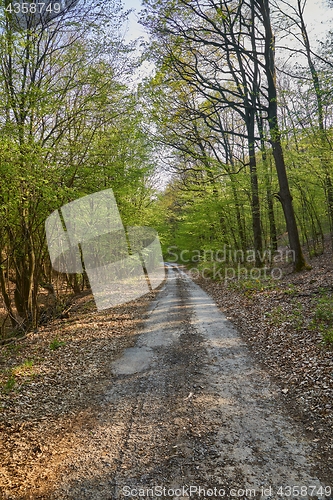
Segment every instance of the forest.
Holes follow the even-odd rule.
[[[124,34],[127,13],[117,1],[68,3],[59,14],[33,22],[33,13],[19,15],[4,2],[1,13],[1,228],[1,295],[6,313],[2,320],[2,336],[11,328],[26,331],[44,319],[39,302],[39,292],[54,293],[54,281],[58,279],[50,264],[45,239],[44,221],[53,210],[72,200],[109,187],[113,189],[125,224],[151,226],[158,230],[166,259],[181,260],[182,251],[195,253],[195,260],[212,267],[215,253],[227,248],[233,265],[240,260],[258,268],[271,263],[277,248],[288,246],[296,272],[310,266],[303,256],[303,244],[310,258],[323,252],[325,236],[332,240],[333,216],[332,151],[332,32],[326,29],[325,37],[318,39],[318,31],[306,26],[307,1],[189,1],[145,2],[141,14],[141,22],[151,37],[138,52],[138,42],[125,43]],[[62,276],[74,293],[87,284],[83,275]],[[136,82],[135,73],[144,59],[154,66],[154,73]],[[329,2],[326,6],[328,15],[332,13]],[[245,257],[250,249],[253,258]]]
[[[145,35],[138,38],[127,36],[133,15],[129,0],[0,0],[0,500],[120,499],[119,487],[139,476],[141,483],[191,481],[206,466],[205,480],[222,476],[220,487],[245,486],[248,455],[251,475],[276,485],[295,470],[304,483],[317,474],[328,487],[315,483],[316,498],[332,498],[333,342],[333,0],[144,0],[135,16]],[[100,312],[79,247],[82,272],[62,272],[52,266],[45,222],[55,212],[65,233],[63,206],[107,189],[114,194],[121,222],[126,228],[150,227],[146,234],[158,234],[163,254],[163,284],[137,298]],[[304,451],[280,411],[302,427],[314,451]],[[117,234],[108,251],[117,263]],[[136,339],[150,324],[150,341]],[[314,461],[315,473],[304,471],[309,456]],[[265,452],[272,440],[274,453]],[[228,438],[219,438],[222,427]],[[216,459],[226,454],[222,465]]]

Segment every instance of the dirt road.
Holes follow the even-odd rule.
[[[169,276],[165,286],[153,304],[148,318],[136,345],[126,350],[113,363],[113,378],[103,400],[102,411],[99,415],[97,424],[85,434],[86,443],[79,456],[69,459],[63,464],[66,471],[52,499],[98,500],[132,498],[225,498],[259,499],[308,498],[331,498],[330,485],[322,484],[313,472],[312,449],[283,408],[283,396],[260,367],[256,366],[245,344],[208,296],[183,273],[175,267],[169,266]]]

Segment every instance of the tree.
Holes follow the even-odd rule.
[[[121,104],[128,90],[119,81],[121,67],[128,72],[128,65],[124,64],[129,49],[122,46],[119,25],[125,18],[117,3],[100,2],[95,5],[84,3],[45,23],[33,24],[26,29],[14,23],[12,13],[2,9],[0,44],[1,59],[0,74],[1,116],[0,120],[2,156],[0,162],[1,177],[3,181],[0,191],[2,205],[1,234],[1,267],[0,284],[7,309],[13,323],[25,329],[38,324],[38,288],[49,275],[45,267],[47,260],[47,251],[45,246],[44,221],[51,211],[78,196],[94,190],[92,169],[87,169],[87,162],[94,139],[98,131],[109,126],[125,109]],[[14,293],[12,298],[12,284],[14,284]]]
[[[302,251],[299,236],[289,185],[281,140],[281,134],[278,121],[278,107],[276,81],[275,49],[274,36],[271,24],[269,2],[268,0],[258,0],[257,3],[261,20],[264,30],[264,69],[267,82],[268,117],[268,121],[270,133],[270,140],[273,152],[280,189],[278,195],[282,205],[285,217],[289,239],[291,249],[294,251],[294,267],[297,272],[307,267]]]
[[[320,149],[319,153],[322,170],[324,177],[324,186],[327,202],[327,209],[330,227],[332,246],[333,244],[333,184],[330,169],[330,164],[328,151],[331,150],[331,147],[325,124],[325,115],[324,111],[326,92],[323,87],[319,68],[321,63],[322,58],[313,51],[304,16],[307,0],[297,0],[295,7],[284,1],[283,4],[291,13],[284,14],[287,21],[287,26],[283,28],[287,33],[292,32],[299,43],[298,52],[305,56],[308,68],[305,78],[307,79],[309,73],[315,101],[315,112],[317,124],[318,146],[320,145]],[[281,2],[276,7],[281,13]],[[313,113],[310,109],[308,113],[309,118]],[[300,78],[297,74],[293,78]],[[304,77],[305,72],[302,71]],[[309,101],[309,94],[307,98]]]
[[[248,144],[248,159],[251,173],[253,222],[256,250],[261,246],[259,234],[261,234],[259,210],[258,186],[256,171],[256,142],[261,139],[256,130],[256,112],[262,110],[267,117],[271,143],[280,187],[278,196],[283,208],[291,247],[295,254],[295,270],[300,270],[306,267],[301,248],[294,210],[286,172],[278,120],[278,112],[274,47],[274,37],[271,24],[268,1],[215,2],[211,0],[205,4],[195,0],[189,1],[180,0],[172,4],[148,2],[145,23],[157,41],[152,46],[152,51],[158,63],[172,69],[204,99],[210,102],[217,112],[204,115],[205,122],[213,129],[219,121],[219,117],[229,106],[240,115],[246,127],[246,137]],[[162,46],[162,50],[157,48],[157,42]],[[223,131],[230,134],[235,131]]]

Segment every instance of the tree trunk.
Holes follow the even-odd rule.
[[[264,123],[262,115],[262,110],[259,102],[258,101],[257,121],[260,139],[262,158],[265,174],[266,196],[268,216],[269,221],[270,233],[270,246],[271,250],[276,251],[277,249],[277,231],[276,227],[274,211],[273,198],[271,187],[270,170],[270,166],[268,162],[267,153],[265,145],[264,127]]]
[[[11,300],[7,291],[4,274],[3,268],[4,267],[0,266],[0,281],[1,291],[5,305],[6,308],[11,322],[12,327],[16,327],[17,323],[12,309],[12,305]],[[0,252],[0,257],[2,262],[2,256]]]
[[[251,199],[252,221],[254,240],[255,260],[257,268],[263,265],[261,257],[262,257],[262,232],[261,227],[260,206],[259,193],[257,171],[255,152],[254,137],[249,136],[248,144],[249,152],[250,177],[251,183]]]
[[[292,197],[290,192],[281,143],[279,138],[271,141],[273,149],[273,153],[278,177],[280,190],[278,194],[281,202],[286,222],[290,246],[291,249],[294,253],[294,267],[295,271],[300,271],[308,267],[305,261],[301,247],[298,229],[292,201]],[[271,136],[276,137],[276,126],[271,132]]]
[[[271,250],[276,251],[277,251],[277,232],[275,220],[273,200],[273,196],[271,191],[271,187],[268,179],[266,182],[266,192],[267,206],[269,223],[270,231],[270,244]]]
[[[241,206],[239,201],[238,194],[234,179],[233,174],[230,174],[230,179],[235,205],[236,215],[237,225],[241,248],[245,255],[245,253],[247,249],[246,234],[244,226],[240,209]]]
[[[274,159],[279,183],[279,198],[281,202],[286,222],[290,246],[294,254],[294,271],[300,271],[308,267],[305,261],[301,247],[298,229],[292,201],[281,142],[281,136],[278,123],[277,110],[276,73],[275,60],[275,41],[271,25],[269,7],[269,0],[258,0],[258,3],[265,31],[265,48],[264,52],[265,58],[265,71],[267,79],[268,93],[268,118],[270,134],[270,141],[272,146]]]

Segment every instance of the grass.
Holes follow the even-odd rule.
[[[333,328],[331,327],[326,330],[322,330],[321,332],[323,339],[323,343],[327,345],[329,345],[333,344]]]
[[[299,331],[303,328],[304,324],[304,316],[305,318],[303,306],[301,303],[296,303],[292,312],[289,316],[294,328],[298,331]]]
[[[269,322],[272,326],[276,326],[276,327],[280,326],[283,322],[285,318],[285,315],[283,311],[282,306],[279,305],[270,311],[272,312],[266,313],[266,317],[269,318]]]
[[[278,306],[265,314],[271,325],[277,327],[287,322],[296,332],[301,331],[304,327],[319,331],[322,337],[323,344],[333,347],[333,297],[329,295],[327,289],[322,287],[318,289],[319,297],[312,311],[306,311],[305,306],[300,302],[293,303],[293,308],[287,312],[282,306]],[[198,275],[218,281],[224,281],[229,288],[250,298],[255,297],[257,293],[274,290],[280,290],[284,295],[292,297],[297,297],[299,293],[299,288],[292,283],[288,284],[286,288],[280,285],[279,281],[268,275],[261,275],[255,279],[251,277],[251,267],[247,267],[246,262],[239,270],[217,262],[212,261],[208,262],[200,262],[195,269]],[[309,325],[307,318],[311,312],[313,312],[313,318]]]
[[[319,330],[322,336],[323,343],[327,345],[333,345],[333,298],[326,294],[317,300],[315,307],[314,312],[313,318],[310,324],[310,328],[314,330]]]
[[[304,326],[320,333],[322,337],[323,344],[329,346],[333,346],[333,298],[326,293],[314,302],[313,315],[311,322],[308,324],[306,319],[308,315],[303,304],[300,302],[294,302],[292,311],[286,312],[280,304],[265,315],[272,326],[278,327],[287,322],[292,325],[293,329],[296,331],[300,331]],[[294,289],[291,287],[290,295],[294,295]]]
[[[285,295],[293,296],[297,294],[298,292],[298,291],[294,284],[288,284],[288,287],[284,292]]]
[[[326,296],[321,298],[320,298],[317,303],[314,316],[314,320],[321,322],[324,322],[329,324],[333,323],[333,302],[331,297]]]
[[[63,341],[60,341],[57,337],[52,341],[51,342],[49,346],[50,350],[54,351],[55,350],[66,345],[67,344]]]
[[[19,381],[24,384],[30,379],[34,377],[36,374],[34,367],[34,360],[28,359],[22,363],[10,369],[8,373],[8,377],[6,381],[2,385],[2,389],[5,394],[9,394],[12,391],[17,387],[17,382]]]
[[[215,281],[225,282],[229,288],[249,296],[251,296],[257,292],[261,292],[267,290],[275,290],[279,289],[279,285],[278,280],[273,278],[268,268],[256,268],[248,262],[232,263],[223,263],[215,261],[201,261],[195,265],[187,266],[187,267],[190,272],[193,268],[193,278],[198,277],[209,278]]]
[[[250,279],[246,278],[244,279],[240,279],[233,281],[229,281],[228,287],[235,290],[243,293],[248,296],[253,296],[257,292],[262,292],[268,290],[275,290],[279,288],[279,286],[276,280],[270,278],[262,279]]]
[[[6,350],[8,354],[12,355],[13,354],[17,354],[21,351],[22,347],[18,344],[10,344],[6,346],[5,345],[5,350]]]
[[[294,306],[292,311],[288,313],[284,310],[282,306],[280,305],[276,307],[270,312],[265,314],[268,319],[269,317],[269,323],[273,326],[278,327],[287,322],[292,324],[293,328],[297,331],[299,331],[303,328],[304,324],[304,314],[303,305],[298,301]]]
[[[15,377],[11,376],[10,376],[3,386],[3,391],[5,394],[9,394],[14,388],[16,384],[16,380]]]
[[[35,361],[27,359],[29,360],[25,360],[22,364],[17,366],[12,369],[12,375],[22,377],[34,375],[34,362]]]

